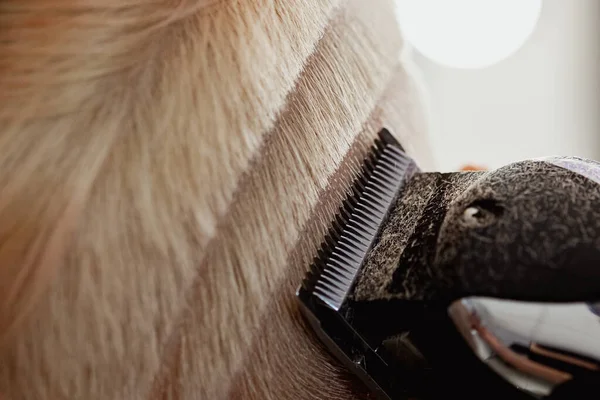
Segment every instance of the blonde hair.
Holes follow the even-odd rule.
[[[307,360],[312,374],[301,383],[329,382],[323,391],[343,398],[351,394],[340,371],[301,330],[289,296],[354,174],[374,132],[383,124],[393,125],[402,137],[419,131],[418,107],[410,103],[410,82],[398,61],[401,41],[391,14],[392,0],[377,0],[377,8],[362,1],[310,0],[295,2],[280,0],[231,1],[113,0],[8,0],[0,4],[0,391],[13,399],[112,398],[280,398],[287,389],[305,393],[286,377],[272,382],[246,364],[251,356],[271,378],[277,370],[300,376],[305,373],[284,359],[290,354]],[[267,355],[264,346],[276,349],[278,356]],[[297,350],[288,338],[304,343]],[[273,323],[272,331],[257,332]]]
[[[196,11],[204,2],[182,2],[175,8],[169,1],[151,2],[124,0],[92,3],[61,0],[46,1],[40,0],[15,1],[7,0],[0,7],[0,139],[0,186],[1,190],[0,211],[0,259],[2,263],[0,276],[0,335],[7,335],[26,312],[62,262],[93,184],[107,158],[117,136],[125,133],[128,115],[136,96],[135,90],[126,86],[141,82],[136,76],[145,68],[141,62],[153,53],[152,39],[171,24]]]

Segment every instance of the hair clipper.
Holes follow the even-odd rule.
[[[592,399],[600,395],[600,163],[573,157],[552,157],[518,162],[495,170],[451,173],[424,173],[385,128],[365,161],[362,175],[355,181],[297,294],[307,320],[328,349],[382,399],[437,398],[450,395],[464,398],[532,399]]]

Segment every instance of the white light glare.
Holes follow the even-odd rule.
[[[443,65],[458,68],[483,68],[494,64],[508,57],[521,47],[534,30],[541,12],[542,0],[396,0],[398,19],[406,40],[412,44],[414,48],[428,58]]]

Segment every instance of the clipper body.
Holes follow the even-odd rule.
[[[600,394],[600,318],[596,317],[600,302],[600,163],[569,157],[558,157],[520,162],[491,172],[423,173],[387,130],[382,131],[365,163],[362,176],[355,181],[297,294],[304,314],[324,345],[381,399],[438,398],[454,395],[463,398],[509,399],[559,399],[582,398],[580,393],[591,393],[590,399]],[[578,314],[563,311],[573,308]],[[564,330],[565,323],[574,329]]]

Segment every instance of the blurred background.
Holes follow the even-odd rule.
[[[492,65],[475,68],[462,68],[444,65],[419,51],[418,40],[412,41],[411,56],[421,76],[422,85],[427,89],[430,115],[430,138],[439,168],[444,171],[455,170],[467,164],[474,164],[490,168],[495,168],[510,162],[523,159],[551,155],[574,155],[600,160],[600,0],[542,0],[538,19],[521,46],[509,56]],[[446,21],[457,16],[431,12]],[[455,20],[443,29],[450,30],[463,22]],[[511,30],[512,21],[503,21],[502,29]],[[403,0],[398,0],[399,8],[405,15],[408,7],[399,7]],[[441,21],[428,21],[435,27],[441,26]],[[455,40],[449,47],[461,41]],[[410,33],[406,39],[411,42]]]

